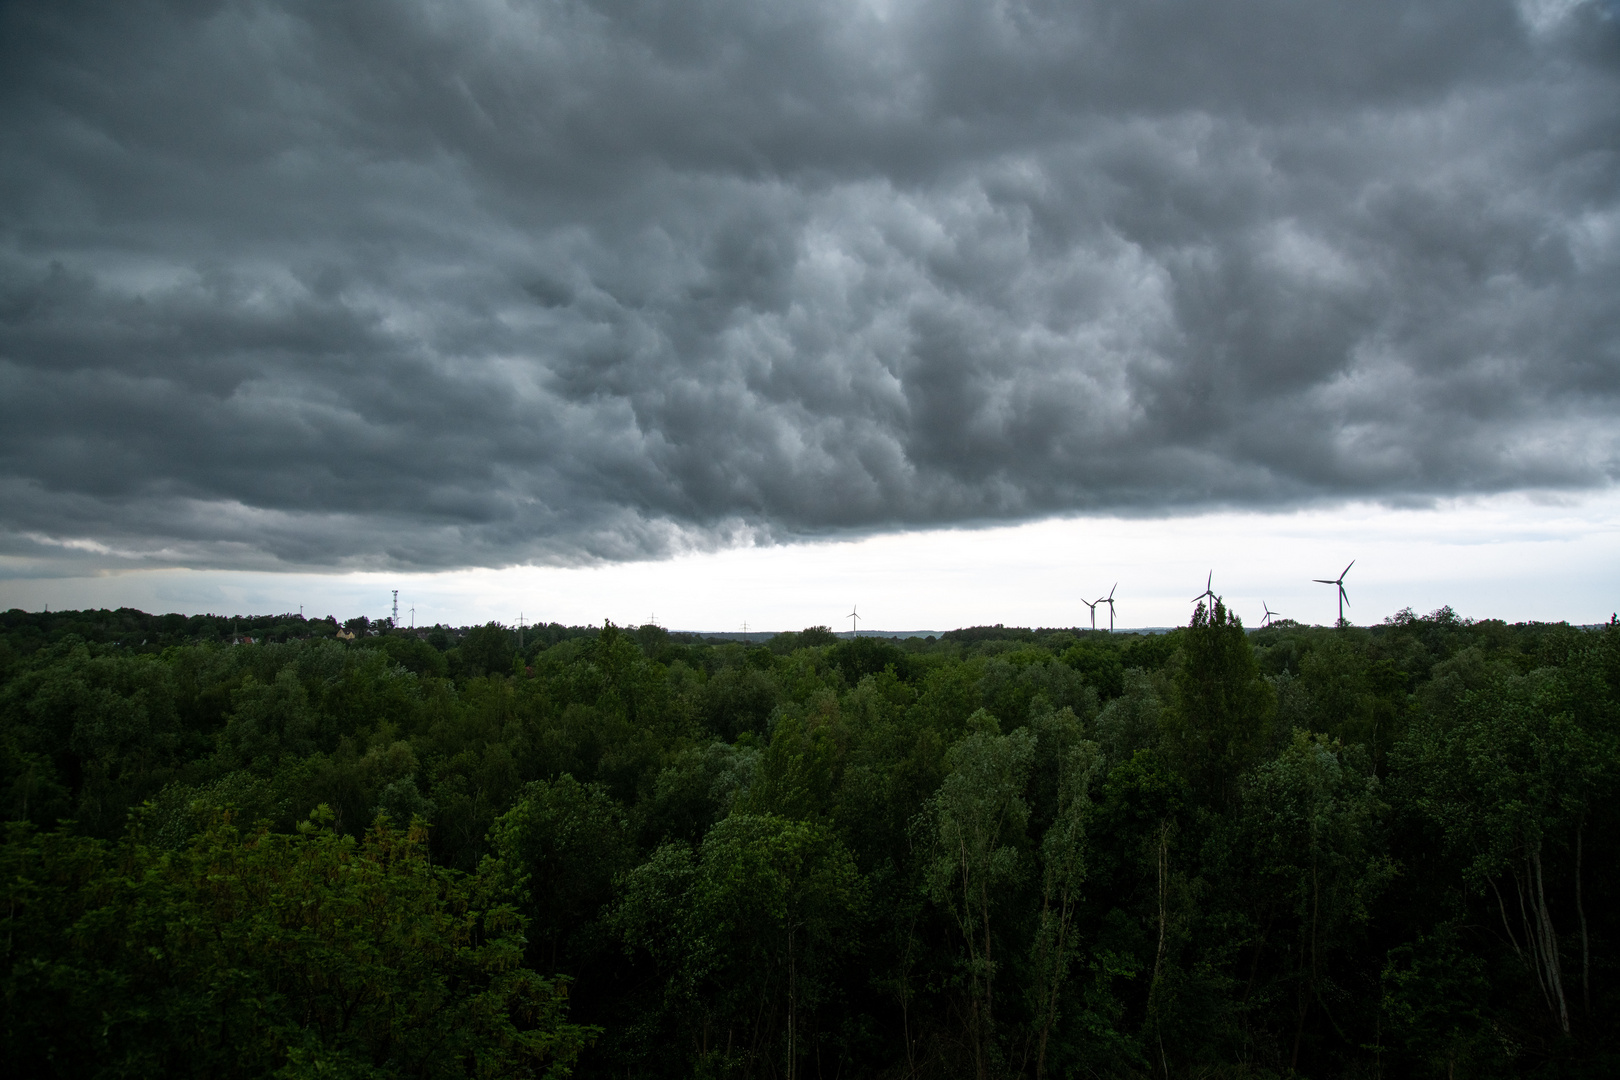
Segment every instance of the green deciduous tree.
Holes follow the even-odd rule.
[[[1063,989],[1071,968],[1080,951],[1079,933],[1075,921],[1081,886],[1086,878],[1087,826],[1091,804],[1089,789],[1100,760],[1095,744],[1084,742],[1070,746],[1040,747],[1057,758],[1057,801],[1055,814],[1039,845],[1042,876],[1041,903],[1031,955],[1031,993],[1035,1032],[1035,1073],[1038,1080],[1045,1076],[1050,1038],[1058,1021]]]
[[[5,932],[7,1016],[5,1051],[10,1065],[30,1075],[309,1076],[426,1077],[563,1075],[592,1034],[566,1021],[566,986],[523,968],[522,917],[485,880],[435,868],[428,862],[422,830],[396,830],[379,823],[360,841],[321,828],[323,808],[299,835],[238,830],[224,814],[179,852],[147,847],[136,833],[115,848],[13,826],[3,852],[8,889]]]
[[[494,621],[468,631],[455,650],[463,672],[471,678],[487,674],[505,674],[510,670],[515,652],[515,641],[513,633]]]
[[[1579,830],[1602,772],[1616,754],[1612,735],[1583,728],[1574,715],[1568,685],[1559,670],[1542,669],[1520,676],[1499,666],[1488,668],[1448,711],[1421,719],[1400,749],[1399,760],[1409,771],[1409,798],[1441,828],[1450,847],[1467,857],[1467,882],[1490,895],[1507,941],[1533,979],[1558,1030],[1570,1032],[1570,1007],[1555,916],[1548,900],[1548,872],[1545,858],[1550,842],[1574,848],[1582,838]],[[1575,880],[1572,891],[1580,898],[1580,881]]]
[[[953,745],[947,755],[948,772],[929,809],[934,852],[925,872],[928,892],[935,903],[950,913],[962,937],[968,993],[966,1032],[977,1075],[982,1079],[997,1068],[994,1010],[998,950],[994,914],[1001,891],[1022,875],[1024,833],[1030,810],[1024,795],[1033,762],[1036,738],[1026,727],[1005,735],[997,734],[995,719],[982,711],[969,721],[978,728]]]
[[[1413,1064],[1449,1078],[1478,1074],[1480,1067],[1504,1055],[1488,1018],[1490,985],[1485,962],[1462,947],[1456,925],[1443,924],[1433,933],[1390,951],[1382,975],[1380,1041]]]
[[[634,855],[626,813],[599,784],[581,784],[566,772],[554,781],[537,781],[527,786],[511,809],[497,819],[491,833],[494,849],[513,878],[514,884],[528,899],[526,906],[533,954],[543,968],[555,969],[569,941],[612,900],[615,876],[630,869]]]
[[[773,816],[737,813],[713,827],[694,856],[683,844],[666,845],[628,876],[616,921],[627,943],[654,956],[667,979],[666,999],[688,1013],[695,1059],[705,1067],[732,1065],[749,1076],[779,1067],[788,1078],[798,1077],[806,1019],[832,988],[828,977],[837,958],[846,952],[865,905],[865,886],[847,849],[822,825]]]
[[[1262,677],[1240,619],[1217,599],[1212,610],[1200,603],[1182,640],[1182,656],[1174,677],[1174,707],[1170,733],[1180,769],[1193,784],[1195,793],[1212,806],[1228,807],[1235,801],[1240,773],[1258,760],[1264,748],[1274,699],[1270,685]]]
[[[1296,732],[1291,744],[1275,759],[1257,768],[1245,786],[1240,831],[1243,847],[1254,860],[1253,907],[1263,925],[1253,966],[1258,967],[1267,947],[1282,953],[1283,982],[1290,984],[1294,1020],[1288,1067],[1297,1068],[1310,1010],[1321,1009],[1332,1021],[1339,1004],[1354,997],[1334,980],[1333,960],[1361,944],[1359,933],[1371,915],[1371,904],[1392,878],[1395,869],[1384,849],[1381,819],[1388,809],[1380,800],[1378,783],[1367,770],[1364,754],[1359,769],[1353,755],[1325,736]]]

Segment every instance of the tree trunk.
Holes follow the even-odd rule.
[[[965,842],[961,847],[963,906],[960,924],[968,951],[971,999],[968,1017],[969,1036],[975,1058],[975,1074],[978,1080],[987,1080],[988,1066],[985,1043],[988,1018],[988,989],[990,957],[978,948],[979,927],[974,924],[982,921],[985,929],[985,941],[988,945],[988,912],[982,884],[974,880]],[[979,885],[979,912],[980,918],[975,917],[975,885]]]
[[[1318,940],[1319,920],[1319,874],[1315,859],[1313,855],[1312,872],[1313,893],[1312,902],[1312,914],[1310,944],[1311,963],[1310,968],[1310,984],[1312,996],[1315,997],[1319,976]]]
[[[910,1080],[917,1074],[914,1043],[910,1033],[909,1016],[909,992],[912,948],[915,942],[915,913],[907,929],[906,944],[901,960],[899,990],[903,1032],[905,1042],[907,1065],[906,1077]]]
[[[796,1033],[797,1029],[796,999],[796,959],[794,953],[794,930],[790,924],[788,947],[789,956],[788,991],[788,1047],[787,1080],[796,1080],[797,1072],[796,1068],[797,1058]]]
[[[1582,972],[1583,1014],[1590,1016],[1589,971],[1589,938],[1582,893],[1582,865],[1584,818],[1577,827],[1577,840],[1575,885],[1576,903],[1582,942]]]
[[[1528,953],[1527,965],[1531,968],[1550,1012],[1556,1017],[1557,1013],[1545,975],[1545,965],[1540,953],[1540,939],[1527,907],[1525,898],[1526,886],[1516,868],[1513,873]],[[1525,860],[1524,877],[1533,881],[1533,870],[1527,854]]]
[[[1166,952],[1167,922],[1167,841],[1170,822],[1167,818],[1161,824],[1157,856],[1158,886],[1158,943],[1149,992],[1149,1010],[1156,1028],[1162,1068],[1168,1078],[1168,1067],[1162,1040],[1162,1025],[1157,1013],[1158,998],[1157,993],[1162,963]]]
[[[1296,1023],[1296,1032],[1291,1053],[1290,1072],[1297,1071],[1299,1055],[1303,1037],[1303,1031],[1307,1017],[1311,998],[1305,987],[1305,970],[1307,959],[1307,941],[1301,938],[1298,968]]]
[[[1499,909],[1503,926],[1516,955],[1520,958],[1522,962],[1526,962],[1523,953],[1516,936],[1513,932],[1505,911],[1505,902],[1494,878],[1488,878],[1487,881],[1496,895],[1499,902]]]
[[[1044,1080],[1044,1063],[1050,1032],[1055,1023],[1058,1001],[1066,966],[1067,933],[1072,916],[1071,891],[1065,886],[1059,898],[1059,920],[1053,956],[1053,968],[1046,991],[1046,998],[1042,1026],[1039,1037],[1036,1070],[1036,1080]]]
[[[1297,1024],[1290,1069],[1297,1069],[1305,1024],[1308,1017],[1311,1001],[1317,996],[1318,966],[1317,942],[1319,917],[1319,878],[1314,851],[1312,865],[1312,903],[1309,935],[1302,945],[1301,954],[1302,981],[1297,1019]]]
[[[1167,900],[1167,844],[1168,822],[1163,822],[1161,828],[1157,856],[1158,894],[1158,942],[1152,980],[1152,985],[1156,987],[1166,946]]]
[[[984,941],[983,953],[984,977],[983,987],[984,1005],[982,1024],[981,1044],[987,1049],[993,1035],[993,989],[994,967],[989,909],[990,904],[985,880],[981,874],[980,885],[980,896]],[[988,1076],[987,1053],[981,1051],[980,1077]]]
[[[1557,1016],[1562,1032],[1566,1035],[1570,1033],[1568,1010],[1562,983],[1557,941],[1549,910],[1545,898],[1539,846],[1531,855],[1535,874],[1536,902],[1541,942],[1548,979],[1557,1001]]]

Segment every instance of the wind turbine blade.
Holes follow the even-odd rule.
[[[1115,586],[1111,588],[1108,598],[1111,600],[1117,587],[1117,581]]]
[[[1326,579],[1312,579],[1313,581],[1318,583],[1339,584],[1338,580]]]
[[[1340,579],[1347,575],[1349,571],[1354,564],[1355,559],[1345,568],[1345,570],[1340,574]]]
[[[1347,594],[1341,584],[1340,591],[1341,598],[1346,605],[1347,606],[1351,606]]]

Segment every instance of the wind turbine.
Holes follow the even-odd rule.
[[[1206,590],[1202,593],[1195,597],[1189,602],[1198,603],[1207,598],[1210,602],[1208,609],[1213,612],[1214,603],[1218,598],[1212,591],[1212,570],[1206,582]]]
[[[1082,599],[1082,603],[1086,605],[1090,609],[1091,621],[1091,630],[1096,631],[1096,613],[1095,609],[1097,605],[1103,602],[1101,599],[1094,601],[1087,601]]]
[[[1099,603],[1106,602],[1109,608],[1109,632],[1112,633],[1114,629],[1114,621],[1115,613],[1113,596],[1118,584],[1116,581],[1115,586],[1111,588],[1110,592],[1106,598],[1099,600]]]
[[[1312,579],[1317,583],[1333,584],[1337,587],[1339,604],[1339,610],[1338,625],[1344,625],[1343,609],[1348,603],[1347,595],[1343,583],[1344,579],[1353,565],[1354,559],[1341,573],[1337,579]]]
[[[852,611],[848,617],[852,619],[852,637],[858,637],[858,625],[859,617],[857,613],[858,605],[852,605]]]
[[[1271,612],[1268,606],[1263,602],[1263,609],[1265,613],[1263,621],[1263,626],[1269,626],[1273,619],[1281,617],[1278,613]]]

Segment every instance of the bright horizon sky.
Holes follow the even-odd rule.
[[[397,587],[402,621],[464,625],[487,621],[638,624],[651,620],[672,630],[794,630],[818,623],[847,631],[853,605],[869,630],[944,630],[967,625],[1088,626],[1084,601],[1105,595],[1117,580],[1117,625],[1122,628],[1184,624],[1210,570],[1215,588],[1251,627],[1260,623],[1263,605],[1302,622],[1328,624],[1336,617],[1334,589],[1314,582],[1357,560],[1346,580],[1351,622],[1369,625],[1407,606],[1422,614],[1448,603],[1464,617],[1592,623],[1606,621],[1620,602],[1620,492],[1581,496],[1503,496],[1449,501],[1431,509],[1397,509],[1361,503],[1283,513],[1230,512],[1159,519],[1070,518],[991,528],[917,531],[843,541],[740,548],[584,568],[519,567],[424,573],[325,574],[163,569],[76,577],[0,579],[0,607],[30,610],[130,606],[153,612],[252,614],[303,610],[308,616],[385,616]]]

